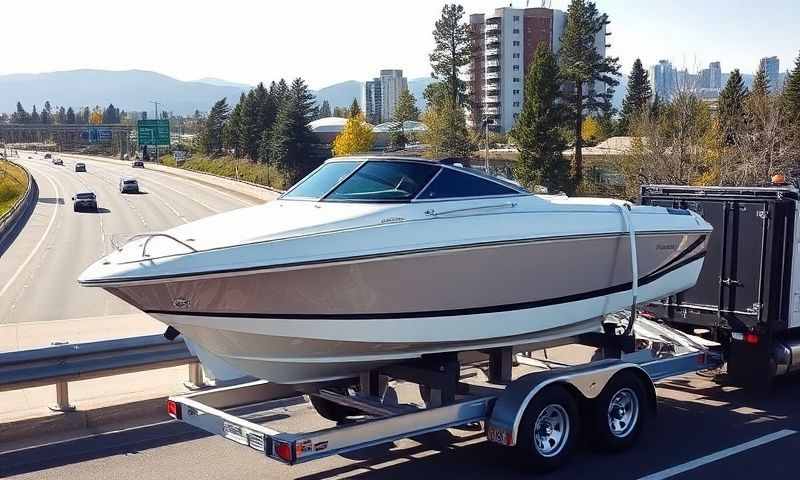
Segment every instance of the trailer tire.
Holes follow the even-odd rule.
[[[551,471],[565,463],[576,447],[580,425],[578,405],[573,395],[563,386],[553,385],[536,394],[526,408],[520,424],[515,450],[516,456],[525,466],[539,472]]]
[[[597,398],[593,401],[591,419],[593,430],[594,443],[602,450],[614,452],[623,450],[631,446],[637,438],[646,422],[649,411],[648,394],[640,378],[631,371],[621,371],[611,379]]]

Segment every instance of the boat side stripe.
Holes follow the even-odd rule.
[[[145,310],[146,313],[171,315],[240,318],[303,319],[361,320],[370,319],[396,319],[472,315],[520,310],[569,303],[626,291],[632,289],[632,282],[629,282],[597,290],[547,299],[510,304],[447,310],[387,313],[339,314],[276,314],[254,313],[220,312],[198,312],[163,310]],[[682,260],[676,259],[666,267],[640,278],[639,283],[640,287],[648,284],[671,272],[705,257],[706,252],[703,251]]]

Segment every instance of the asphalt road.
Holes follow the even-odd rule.
[[[135,312],[132,307],[98,289],[81,288],[75,280],[84,268],[110,250],[112,238],[123,235],[162,230],[214,214],[260,203],[256,199],[165,173],[146,169],[133,169],[130,165],[63,156],[64,166],[56,166],[39,154],[20,153],[20,161],[35,177],[39,190],[39,199],[30,217],[15,239],[0,246],[0,323],[48,321]],[[88,190],[96,192],[100,209],[98,213],[73,212],[71,197],[78,192]],[[141,194],[121,194],[118,189],[119,178],[124,175],[134,176],[140,183]],[[74,163],[82,160],[87,166],[86,173],[74,172]]]
[[[614,455],[596,452],[587,441],[570,463],[557,472],[539,476],[532,475],[516,464],[506,448],[487,443],[480,431],[450,430],[291,467],[277,463],[250,449],[219,437],[209,436],[177,422],[168,422],[0,455],[0,476],[22,479],[82,479],[113,478],[118,480],[278,479],[367,478],[371,479],[432,478],[485,479],[489,478],[628,479],[660,480],[665,478],[719,480],[746,479],[797,479],[800,447],[800,378],[782,379],[770,394],[753,393],[719,385],[699,375],[688,375],[661,384],[659,388],[659,413],[650,423],[644,434],[631,450]],[[307,406],[289,407],[290,419],[279,420],[287,432],[311,428],[321,421]]]

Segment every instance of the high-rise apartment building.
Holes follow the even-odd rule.
[[[709,88],[720,89],[722,88],[722,77],[721,66],[720,62],[711,62],[709,65],[710,84]]]
[[[476,47],[470,64],[468,84],[471,108],[470,121],[476,126],[488,119],[497,130],[507,131],[512,128],[521,110],[523,99],[524,79],[537,47],[544,42],[554,53],[558,53],[560,46],[560,38],[566,24],[566,15],[563,11],[545,8],[520,8],[505,7],[496,9],[492,14],[470,14],[470,25]],[[605,28],[597,36],[595,45],[601,55],[605,55]],[[594,88],[606,88],[599,85]]]
[[[780,90],[781,86],[779,83],[780,74],[778,57],[777,56],[761,58],[759,68],[765,70],[768,78],[770,87],[772,91]]]
[[[407,80],[403,75],[402,70],[380,70],[380,76],[372,80],[365,83],[364,98],[363,104],[367,121],[373,124],[377,124],[390,121],[394,118],[397,102],[402,91],[408,88]]]
[[[661,100],[669,100],[678,87],[679,77],[678,72],[668,60],[661,60],[655,65],[651,66],[648,72],[652,90],[654,95],[658,95]]]

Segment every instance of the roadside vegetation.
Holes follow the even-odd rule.
[[[283,191],[290,185],[285,176],[273,166],[261,163],[251,162],[245,159],[228,156],[209,157],[195,153],[192,157],[182,163],[180,168],[195,171],[213,174],[266,186]],[[161,163],[168,166],[177,167],[175,159],[171,154],[160,157]]]
[[[24,170],[13,164],[4,160],[0,160],[0,215],[6,213],[19,198],[25,193],[27,185],[27,177]]]

